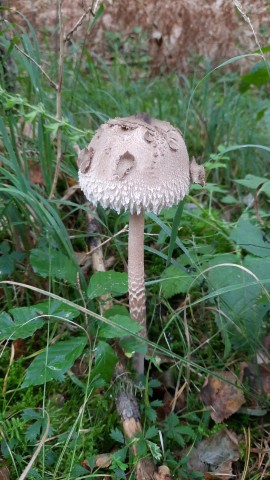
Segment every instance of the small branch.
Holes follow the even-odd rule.
[[[56,83],[52,80],[43,68],[29,55],[21,49],[15,44],[14,47],[15,45],[16,50],[17,50],[23,55],[31,61],[40,71],[43,75],[49,82],[52,87],[57,91],[58,87]]]
[[[103,252],[99,235],[100,230],[100,226],[98,222],[94,216],[90,214],[87,214],[87,227],[88,233],[92,234],[91,241],[90,239],[91,245],[91,249],[90,253],[92,260],[92,268],[94,272],[102,272],[106,271],[104,261]],[[112,298],[110,294],[105,294],[100,297],[100,308],[102,316],[105,310],[111,309],[113,305]]]
[[[58,77],[58,81],[56,99],[56,119],[60,122],[62,118],[62,87],[63,79],[64,57],[64,32],[62,14],[62,0],[58,0],[59,29],[60,33],[59,40],[59,56]],[[57,184],[58,179],[60,174],[60,170],[62,159],[62,132],[60,124],[57,131],[57,159],[54,177],[49,199],[52,199],[54,196]]]
[[[68,33],[65,37],[63,41],[67,42],[73,34],[82,24],[88,14],[91,13],[92,16],[95,17],[100,1],[101,0],[94,0],[92,3],[91,7],[88,7],[85,11],[83,15],[82,15],[74,26]]]

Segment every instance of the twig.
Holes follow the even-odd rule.
[[[98,6],[100,2],[100,0],[96,0],[98,1],[93,1],[91,6],[87,8],[83,15],[81,16],[74,26],[67,34],[64,39],[65,42],[67,42],[73,34],[82,24],[84,20],[89,13],[91,13],[92,16],[95,17]]]
[[[91,214],[87,214],[87,227],[88,233],[91,233],[92,235],[90,242],[92,247],[90,253],[92,260],[92,268],[94,272],[103,272],[106,270],[104,262],[103,252],[100,238],[98,234],[100,229],[99,224],[95,217]],[[111,294],[101,295],[100,299],[101,303],[100,304],[101,314],[102,314],[113,306]],[[93,211],[92,205],[91,207],[92,211]]]
[[[31,61],[40,71],[43,75],[49,82],[52,87],[57,91],[58,87],[58,85],[53,81],[42,67],[41,65],[36,62],[33,58],[21,49],[15,44],[15,48],[23,55]]]
[[[11,352],[9,364],[5,375],[3,385],[2,391],[3,397],[6,393],[8,377],[10,370],[11,367],[14,360],[15,351],[14,344],[15,343],[12,343],[11,348]]]
[[[63,79],[64,57],[64,32],[62,14],[62,0],[58,0],[59,29],[59,56],[58,77],[58,81],[56,97],[56,119],[60,122],[62,117],[62,87]],[[62,160],[62,133],[60,123],[59,125],[57,131],[57,160],[53,182],[50,194],[48,199],[52,199],[54,196],[60,171],[61,164]]]

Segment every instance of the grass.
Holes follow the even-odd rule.
[[[105,471],[95,466],[95,455],[115,451],[109,471],[113,478],[125,478],[126,472],[133,472],[136,461],[129,452],[114,405],[113,367],[116,360],[108,332],[115,323],[115,315],[128,316],[126,290],[114,299],[118,310],[100,322],[100,303],[98,297],[89,295],[90,269],[84,271],[77,258],[90,249],[85,214],[92,211],[79,190],[65,197],[77,180],[75,142],[83,149],[99,124],[114,116],[127,116],[143,110],[155,117],[167,120],[184,131],[189,153],[207,164],[207,187],[203,190],[193,187],[181,213],[175,206],[158,215],[146,214],[145,252],[149,342],[155,352],[149,366],[146,388],[138,393],[143,419],[143,437],[138,442],[140,456],[152,456],[156,463],[167,463],[177,478],[199,478],[189,471],[179,452],[227,426],[238,434],[243,454],[233,468],[237,478],[254,478],[254,463],[263,479],[267,456],[260,465],[255,451],[243,476],[245,459],[249,449],[243,439],[243,428],[250,429],[252,445],[268,441],[267,413],[260,417],[265,430],[258,431],[255,413],[268,411],[269,393],[243,382],[249,411],[237,413],[220,425],[215,425],[199,395],[207,374],[227,369],[240,371],[243,360],[253,362],[269,331],[269,186],[267,180],[269,157],[269,103],[266,85],[240,90],[242,76],[224,67],[210,73],[206,71],[201,78],[187,78],[177,72],[150,78],[147,57],[138,65],[138,52],[134,46],[134,61],[130,65],[116,42],[110,64],[78,48],[68,52],[65,61],[62,97],[63,102],[62,145],[64,155],[55,198],[49,199],[56,162],[56,136],[59,124],[55,117],[55,93],[37,67],[3,38],[4,47],[9,46],[17,71],[13,92],[7,80],[1,95],[0,148],[1,204],[0,259],[2,312],[0,318],[1,351],[0,386],[2,392],[0,420],[1,451],[0,462],[9,468],[12,477],[18,478],[29,463],[50,421],[50,429],[28,478],[98,478]],[[111,240],[104,245],[104,256],[111,261],[111,269],[122,273],[124,260],[127,256],[127,216],[98,208],[98,219],[102,228],[101,241]],[[30,25],[21,33],[19,47],[38,63],[47,64],[49,78],[55,78],[55,56],[49,50],[41,55],[35,33]],[[170,393],[172,401],[185,383],[186,396],[169,416],[163,392]],[[135,332],[131,345],[123,344],[127,351],[138,348]],[[36,164],[42,180],[32,173]],[[84,469],[86,458],[92,470]]]

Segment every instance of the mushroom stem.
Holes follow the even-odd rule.
[[[144,213],[137,214],[131,214],[129,224],[128,253],[128,273],[129,295],[129,306],[131,318],[142,326],[140,334],[143,338],[147,338],[146,323],[146,308],[145,295],[144,272]],[[140,375],[144,373],[144,355],[140,353],[135,354],[133,366],[138,374]]]

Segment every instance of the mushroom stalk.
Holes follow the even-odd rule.
[[[142,326],[142,330],[140,332],[141,337],[147,338],[146,323],[146,309],[145,294],[144,271],[144,213],[137,214],[131,214],[129,224],[128,253],[128,274],[129,296],[129,306],[131,318]],[[134,358],[134,367],[137,373],[140,375],[144,373],[144,355],[141,353],[137,353]]]

